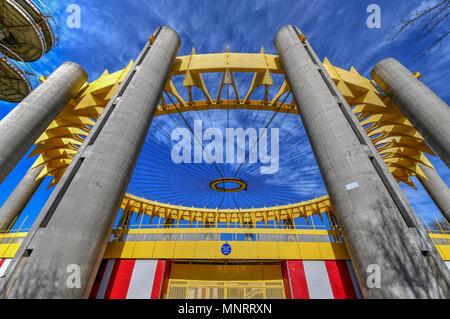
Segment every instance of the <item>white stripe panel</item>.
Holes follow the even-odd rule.
[[[450,261],[446,261],[446,264],[449,269],[450,269]]]
[[[104,299],[105,294],[109,283],[110,278],[116,259],[111,259],[107,261],[107,263],[102,279],[96,298],[97,299]]]
[[[325,263],[324,261],[303,261],[304,268],[310,299],[334,299],[334,297]]]
[[[347,267],[349,271],[354,289],[357,297],[357,299],[363,299],[362,296],[362,295],[356,275],[351,261],[346,261]]]
[[[0,277],[2,277],[6,271],[11,261],[11,259],[6,259],[0,268]]]
[[[152,291],[158,260],[136,260],[131,279],[127,295],[127,299],[150,299]]]

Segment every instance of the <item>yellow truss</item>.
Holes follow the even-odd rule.
[[[304,218],[309,226],[310,221],[308,217],[314,215],[318,215],[322,220],[322,214],[332,212],[332,206],[329,197],[327,196],[300,203],[276,207],[264,208],[242,209],[210,209],[192,208],[161,203],[137,197],[127,193],[120,208],[124,210],[124,215],[133,213],[137,213],[138,217],[143,214],[153,217],[161,217],[166,220],[170,219],[179,221],[184,220],[188,221],[192,224],[194,222],[202,222],[203,225],[208,224],[227,223],[229,226],[231,223],[248,224],[254,224],[257,222],[265,222],[267,226],[269,221],[276,221],[281,225],[281,220],[290,220],[293,222],[295,218]]]
[[[132,66],[132,61],[128,66],[123,70],[110,74],[107,70],[101,75],[99,79],[91,83],[86,83],[80,90],[79,94],[73,99],[69,103],[50,125],[38,140],[34,149],[29,157],[39,155],[32,168],[44,165],[44,168],[38,179],[44,178],[49,175],[54,177],[49,187],[51,187],[57,184],[80,147],[108,103]]]
[[[268,88],[273,85],[272,74],[284,74],[279,56],[266,54],[262,48],[259,54],[236,53],[198,54],[193,50],[190,56],[177,57],[155,116],[160,116],[180,112],[214,109],[237,109],[266,110],[298,114],[294,100],[289,104],[282,104],[278,101],[290,91],[289,83],[285,80],[275,96],[269,101]],[[324,66],[363,126],[395,178],[415,188],[410,176],[415,175],[425,177],[418,164],[432,166],[423,153],[434,154],[414,127],[400,112],[395,104],[388,98],[379,93],[370,80],[361,76],[353,67],[348,71],[335,67],[325,58]],[[112,74],[105,71],[96,81],[86,84],[51,124],[37,142],[31,156],[39,155],[33,167],[45,165],[39,179],[49,176],[54,177],[49,187],[57,184],[86,137],[132,66],[132,62],[124,69]],[[154,202],[128,195],[121,206],[124,210],[180,220],[218,222],[250,222],[289,219],[332,211],[328,197],[290,206],[245,210],[208,210],[173,206]],[[239,99],[234,72],[247,72],[254,73],[253,80],[244,99]],[[218,96],[216,100],[212,99],[203,80],[203,73],[222,73]],[[184,76],[183,86],[188,90],[189,101],[184,101],[172,79],[176,76]],[[230,85],[235,91],[237,100],[221,100],[221,91],[225,85]],[[263,101],[250,100],[257,87],[265,86],[265,97]],[[202,101],[193,101],[191,90],[193,86],[199,89],[205,97]]]

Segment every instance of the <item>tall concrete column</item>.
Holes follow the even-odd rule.
[[[378,63],[371,72],[371,76],[380,87],[422,135],[428,143],[450,169],[450,107],[421,81],[415,77],[412,73],[399,62],[393,58],[389,58]]]
[[[28,171],[4,203],[0,209],[0,231],[4,231],[8,230],[17,219],[20,215],[42,182],[42,179],[36,180],[42,171],[44,166],[39,166]]]
[[[339,222],[345,234],[347,244],[364,298],[445,298],[444,293],[425,258],[418,242],[412,239],[411,232],[401,214],[385,181],[383,163],[366,134],[362,135],[362,127],[355,127],[356,119],[323,67],[312,48],[298,29],[287,25],[279,31],[276,37],[275,44],[310,141]]]
[[[55,189],[23,244],[8,268],[2,287],[2,298],[87,298],[89,294],[110,237],[111,232],[135,166],[178,51],[180,43],[177,33],[169,26],[158,29],[146,46],[84,143]]]
[[[37,88],[32,92],[4,118],[0,122],[0,184],[4,180],[39,137],[69,101],[88,79],[86,72],[77,64],[70,62],[66,62],[57,69]]]
[[[450,191],[447,185],[438,174],[436,170],[425,165],[419,164],[419,166],[427,177],[427,179],[421,177],[417,177],[426,190],[434,202],[448,222],[450,222]]]

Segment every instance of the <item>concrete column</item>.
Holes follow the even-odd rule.
[[[364,298],[445,298],[444,294],[424,257],[420,245],[410,236],[410,231],[384,181],[380,174],[383,170],[379,161],[379,154],[372,153],[367,135],[361,135],[362,127],[356,128],[354,115],[347,112],[348,106],[327,74],[322,64],[307,41],[301,42],[301,31],[291,26],[286,26],[279,31],[276,37],[275,44],[310,141],[340,225],[345,234],[347,244]]]
[[[66,62],[57,69],[37,88],[32,92],[4,118],[0,122],[0,184],[4,180],[39,137],[69,101],[88,79],[86,72],[77,64],[70,62]]]
[[[450,110],[449,106],[399,62],[393,58],[389,58],[378,63],[371,72],[371,76],[380,87],[422,135],[429,144],[450,169]]]
[[[421,177],[417,177],[426,190],[436,205],[440,210],[444,217],[450,222],[450,190],[446,184],[438,174],[436,170],[425,165],[419,164],[419,166],[427,177],[427,179]]]
[[[2,287],[2,298],[68,298],[75,299],[88,297],[98,269],[110,237],[111,232],[135,166],[178,51],[180,43],[177,33],[169,26],[158,29],[144,49],[127,76],[110,102],[52,194],[22,246],[8,268]]]
[[[4,231],[8,230],[17,219],[20,215],[42,182],[42,179],[36,181],[39,175],[43,171],[44,165],[29,170],[4,203],[0,210],[0,231]]]

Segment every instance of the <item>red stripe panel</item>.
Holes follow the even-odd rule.
[[[292,299],[308,299],[310,298],[304,269],[302,261],[288,261],[287,263],[288,265],[289,277],[291,289]]]
[[[325,261],[326,266],[331,286],[333,293],[335,299],[357,299],[356,293],[354,289],[352,281],[347,265],[345,261]]]
[[[160,299],[163,281],[165,272],[166,262],[165,260],[158,260],[158,261],[155,273],[154,279],[151,296],[151,299]]]
[[[165,265],[164,275],[163,280],[160,298],[163,299],[165,298],[168,288],[169,280],[170,280],[171,264],[172,262],[169,260],[166,260]]]
[[[283,279],[284,287],[286,298],[287,299],[292,299],[292,297],[290,287],[289,274],[288,267],[288,263],[287,261],[283,261],[282,263],[282,267]]]
[[[0,268],[2,266],[6,259],[0,259]]]
[[[96,299],[104,274],[108,260],[102,260],[100,267],[95,280],[94,283],[93,287],[90,294],[89,299]]]
[[[126,299],[129,286],[135,263],[134,259],[132,260],[122,259],[120,260],[116,260],[111,275],[107,290],[106,291],[104,299]]]

